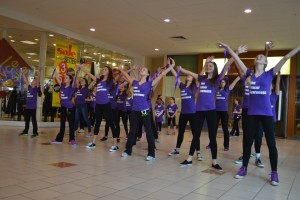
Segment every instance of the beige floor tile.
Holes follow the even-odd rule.
[[[124,197],[130,199],[141,199],[146,196],[150,194],[151,193],[143,190],[141,190],[129,188],[122,190],[115,193],[113,194],[120,196],[120,197]]]
[[[2,187],[0,189],[0,197],[7,197],[16,195],[23,194],[27,192],[30,192],[30,190],[28,190],[22,187],[14,185],[10,186]]]
[[[119,190],[106,187],[102,185],[100,185],[96,186],[90,187],[81,191],[81,192],[85,193],[99,197],[107,196],[108,195],[114,193]]]
[[[45,188],[52,187],[54,184],[38,180],[34,180],[36,181],[23,182],[25,183],[17,184],[20,186],[27,189],[32,191],[37,190],[43,189]]]
[[[73,192],[75,193],[67,194],[63,195],[56,198],[58,200],[94,200],[98,198],[98,197],[84,193],[80,192]]]
[[[28,197],[35,200],[46,200],[55,198],[60,196],[64,194],[60,193],[50,190],[46,189],[41,189],[43,190],[39,190],[31,192],[24,194],[24,196]]]
[[[147,196],[147,197],[159,200],[163,200],[170,199],[174,200],[179,199],[184,196],[182,195],[181,195],[165,191],[159,190],[161,191],[158,191]]]
[[[85,189],[85,187],[76,185],[71,183],[66,183],[64,184],[59,185],[52,187],[47,188],[50,190],[51,190],[65,194],[76,192],[81,190]]]
[[[18,196],[13,196],[1,199],[4,200],[29,200],[31,199],[20,195],[16,195]]]

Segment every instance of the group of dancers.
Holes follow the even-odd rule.
[[[235,99],[234,122],[231,135],[239,135],[238,122],[242,115],[243,141],[243,155],[235,162],[243,164],[234,178],[244,178],[247,174],[247,168],[253,143],[255,139],[256,165],[263,167],[260,157],[260,148],[262,137],[264,131],[269,151],[269,155],[271,166],[271,185],[279,185],[277,169],[278,157],[274,133],[275,121],[275,106],[279,90],[280,70],[286,61],[300,50],[299,46],[283,57],[276,66],[269,71],[265,71],[267,64],[267,56],[260,54],[255,59],[254,67],[248,69],[237,55],[247,52],[247,46],[240,46],[235,53],[227,44],[219,43],[219,47],[224,48],[232,57],[225,65],[220,75],[217,66],[212,57],[208,57],[200,74],[189,71],[180,66],[175,69],[175,61],[169,57],[167,66],[156,71],[154,77],[151,78],[149,68],[135,66],[126,71],[119,65],[119,75],[114,77],[112,68],[104,66],[100,76],[91,74],[83,65],[78,66],[75,76],[69,75],[65,76],[63,82],[57,73],[55,77],[60,87],[60,101],[61,105],[60,130],[52,144],[62,144],[64,136],[66,118],[69,123],[69,142],[76,147],[75,131],[78,127],[79,117],[82,115],[88,127],[87,137],[91,138],[86,148],[95,149],[100,126],[104,116],[106,121],[106,134],[110,127],[113,137],[113,144],[109,151],[114,152],[119,150],[118,144],[120,136],[120,119],[122,119],[127,139],[125,150],[120,156],[127,157],[132,155],[132,148],[140,137],[140,129],[144,128],[148,144],[147,161],[155,160],[155,140],[158,141],[158,134],[161,130],[161,116],[164,112],[164,106],[161,98],[157,98],[157,104],[153,114],[151,99],[153,92],[163,76],[170,72],[176,77],[176,81],[181,93],[181,109],[179,117],[178,132],[176,147],[173,151],[169,153],[170,156],[179,155],[181,145],[183,141],[187,123],[189,122],[193,137],[187,159],[179,164],[183,166],[190,166],[196,150],[197,161],[203,160],[200,150],[200,138],[203,125],[207,120],[209,141],[207,148],[211,150],[212,162],[212,169],[223,170],[217,161],[217,144],[216,137],[219,120],[221,120],[224,136],[224,150],[229,151],[228,110],[228,100],[229,92],[241,78],[243,85],[243,104],[240,106],[240,99]],[[26,126],[21,135],[28,135],[29,122],[31,115],[33,124],[33,135],[38,136],[35,114],[36,110],[36,102],[38,87],[38,78],[34,78],[30,86],[26,78],[25,82],[28,86],[25,122]],[[176,130],[175,115],[178,108],[173,97],[166,110],[168,121],[168,135],[170,132],[171,121],[174,128],[173,134]],[[225,76],[229,67],[235,61],[240,76],[229,85],[228,80]],[[80,70],[93,81],[89,85],[86,78],[77,82],[78,76]],[[93,114],[96,123],[88,119],[88,110]],[[184,82],[180,80],[180,73],[187,75]],[[277,84],[272,85],[273,77],[277,73]],[[107,133],[101,140],[107,140]],[[267,50],[271,49],[271,45],[267,45]],[[90,129],[94,125],[93,135]],[[129,115],[129,132],[127,125]],[[89,102],[90,110],[85,102]]]

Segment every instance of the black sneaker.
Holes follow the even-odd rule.
[[[178,151],[175,149],[167,155],[172,156],[180,155],[179,151]]]
[[[178,165],[182,166],[191,166],[192,165],[192,161],[188,161],[186,160],[184,161]]]
[[[101,138],[100,141],[106,141],[107,139],[107,137],[105,136]]]
[[[223,170],[220,166],[219,164],[213,165],[212,163],[212,168],[216,170],[223,171]]]
[[[30,137],[33,138],[37,138],[38,136],[38,134],[34,134]]]
[[[28,133],[25,133],[23,132],[18,135],[20,136],[28,136]]]
[[[85,147],[88,149],[95,149],[96,145],[95,144],[91,142],[92,143],[90,143]]]
[[[120,141],[120,138],[117,138],[117,143],[121,142]]]
[[[264,165],[260,158],[256,158],[255,163],[257,167],[264,168]]]

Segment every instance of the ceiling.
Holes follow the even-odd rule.
[[[219,41],[223,41],[235,47],[241,44],[247,44],[250,50],[262,50],[265,41],[272,40],[275,44],[275,49],[291,49],[300,44],[300,0],[228,0],[224,1],[216,0],[105,0],[82,0],[78,1],[70,0],[53,0],[49,1],[33,0],[0,0],[0,7],[22,13],[77,33],[97,39],[137,53],[146,56],[152,56],[170,54],[192,54],[222,51],[214,45]],[[8,27],[18,28],[25,25],[12,22],[3,23],[0,19],[0,27]],[[173,36],[185,36],[187,40],[182,40],[169,39]],[[242,12],[248,7],[254,11],[249,15]],[[38,30],[38,28],[28,25],[25,29]],[[172,19],[169,24],[162,21],[166,18]],[[91,27],[96,28],[95,32],[88,31]],[[159,48],[158,52],[153,50]]]

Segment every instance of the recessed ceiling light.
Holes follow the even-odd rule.
[[[12,38],[12,36],[8,36],[8,38]]]
[[[36,41],[40,40],[36,38],[37,39],[33,39]]]
[[[153,50],[158,51],[160,50],[157,48]]]
[[[112,63],[112,66],[116,66],[116,63]]]
[[[105,55],[102,55],[103,58],[105,58]]]
[[[251,13],[253,11],[250,9],[246,9],[243,11],[247,14]]]
[[[26,44],[38,44],[36,42],[30,41],[24,40],[26,41],[19,41]]]
[[[102,53],[97,53],[99,55]]]
[[[92,59],[92,57],[88,56],[83,56],[85,57],[83,58]]]
[[[11,42],[15,42],[15,40],[10,40]]]
[[[34,55],[37,55],[37,53],[25,53],[28,55],[32,55],[30,56]]]
[[[170,19],[164,19],[164,22],[170,22]]]
[[[29,59],[32,57],[28,56]]]
[[[111,62],[107,61],[106,64],[109,64]]]
[[[92,53],[95,55],[97,55],[97,52]]]
[[[51,37],[55,36],[53,34],[49,34],[50,38]]]
[[[34,62],[39,62],[39,60],[31,60]]]
[[[87,51],[87,49],[82,50],[84,51],[85,54]]]
[[[53,45],[54,46],[56,46],[55,42]]]
[[[95,30],[95,28],[89,28],[91,29],[89,30],[94,32]]]

